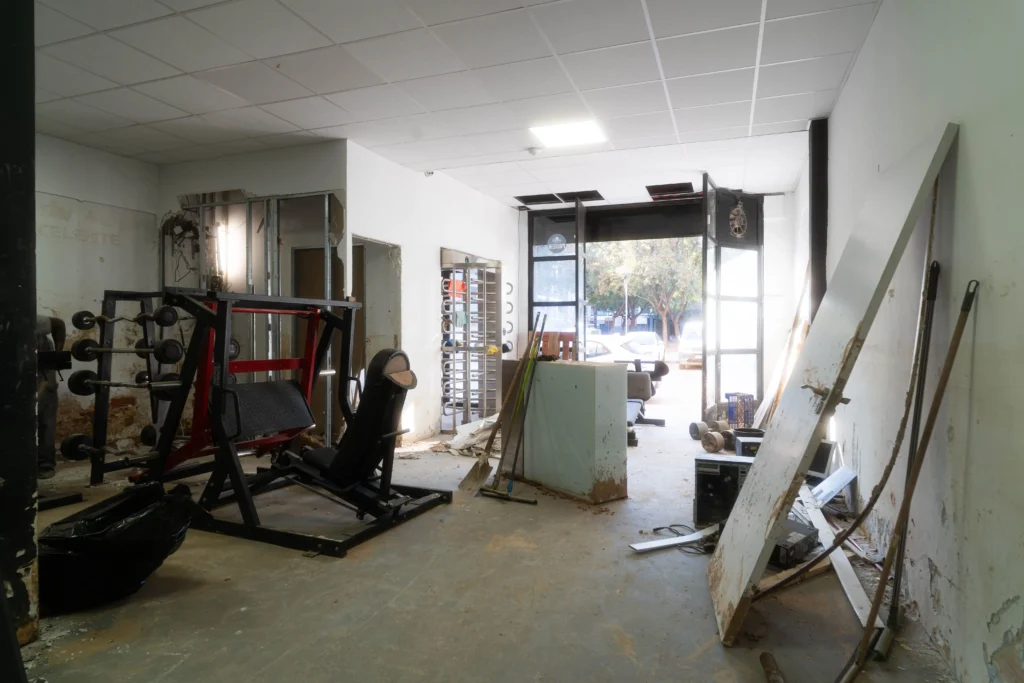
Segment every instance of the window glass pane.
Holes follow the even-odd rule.
[[[715,403],[716,388],[715,384],[716,370],[716,355],[709,352],[706,357],[705,364],[705,371],[706,377],[704,386],[706,401],[709,407]]]
[[[709,296],[715,295],[717,291],[716,262],[715,249],[709,241],[708,249],[705,255],[707,260],[707,292]]]
[[[721,314],[720,328],[721,340],[721,349],[757,349],[758,315],[758,304],[753,302],[721,301],[719,303]]]
[[[727,248],[723,247],[721,251],[721,295],[726,296],[733,296],[754,297],[758,296],[759,270],[758,252],[756,250]]]
[[[555,302],[574,301],[576,297],[576,260],[560,260],[558,261],[535,261],[533,276],[533,301],[538,302]]]
[[[709,298],[704,307],[703,313],[704,315],[704,325],[706,332],[706,340],[707,348],[709,353],[713,352],[718,348],[716,335],[717,331],[717,311],[718,303],[716,299]]]
[[[575,306],[534,306],[534,314],[540,314],[542,319],[547,314],[545,332],[576,332],[576,311]]]
[[[533,256],[566,256],[575,254],[575,217],[573,213],[564,216],[548,217],[535,217],[533,227]]]
[[[740,392],[747,393],[757,396],[757,388],[758,366],[756,354],[723,354],[721,358],[721,386],[719,392],[719,400],[724,402],[726,393]]]

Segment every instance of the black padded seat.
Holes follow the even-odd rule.
[[[346,486],[371,478],[386,456],[394,450],[396,434],[399,428],[405,397],[409,389],[415,388],[417,381],[404,351],[385,349],[376,353],[367,369],[365,385],[354,418],[342,436],[337,447],[307,448],[300,453],[303,462],[318,469],[327,480],[339,486]]]

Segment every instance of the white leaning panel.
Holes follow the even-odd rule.
[[[900,259],[959,127],[950,124],[931,134],[899,162],[882,173],[865,196],[864,205],[840,259],[764,439],[724,529],[707,571],[721,640],[729,646],[738,634],[750,604],[751,590],[761,576],[818,445],[813,440],[823,422],[836,406]],[[802,385],[833,391],[824,401]]]

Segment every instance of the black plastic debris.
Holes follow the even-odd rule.
[[[190,499],[185,486],[166,494],[160,482],[150,482],[133,487],[47,527],[39,537],[40,611],[45,616],[94,607],[135,593],[168,556],[178,549],[183,541],[196,506]]]

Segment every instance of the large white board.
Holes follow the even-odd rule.
[[[929,135],[898,163],[880,173],[872,189],[864,195],[864,203],[792,373],[786,385],[769,429],[724,529],[707,571],[721,639],[727,646],[735,640],[750,604],[751,590],[761,576],[805,476],[825,420],[837,404],[895,270],[958,129],[953,123]],[[824,399],[803,385],[831,394]],[[868,396],[851,400],[871,400]]]

